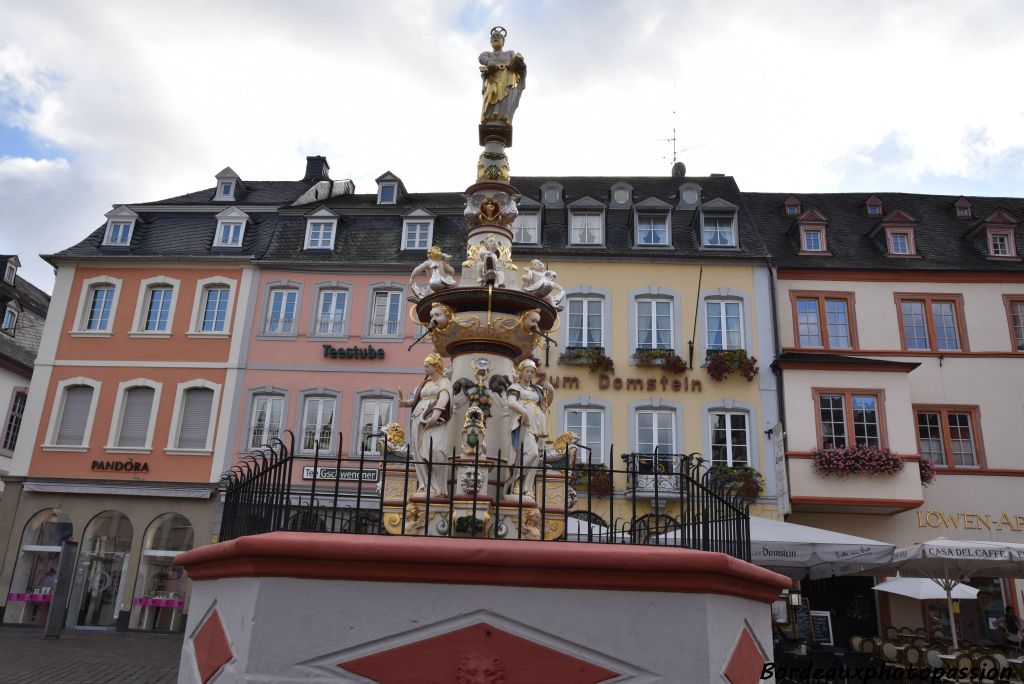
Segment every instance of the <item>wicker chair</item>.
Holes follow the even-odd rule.
[[[943,651],[936,647],[933,646],[926,649],[923,654],[924,660],[924,666],[934,669],[941,669],[946,667],[946,663],[940,656],[944,654]]]
[[[898,638],[898,634],[899,630],[894,626],[889,626],[883,631],[883,635],[887,641],[894,641]]]
[[[979,679],[975,680],[981,684],[997,684],[998,680],[997,678],[999,669],[999,664],[997,659],[990,653],[986,653],[980,655],[975,658],[975,666],[979,671]]]
[[[850,650],[856,652],[860,652],[860,646],[864,639],[864,637],[859,635],[852,635],[849,640]]]

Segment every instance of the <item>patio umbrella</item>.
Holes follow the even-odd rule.
[[[1024,545],[986,541],[957,540],[941,538],[896,549],[889,564],[855,574],[882,576],[898,575],[929,578],[942,587],[947,603],[954,649],[958,647],[952,601],[952,592],[957,585],[972,577],[1024,577]]]
[[[905,596],[919,600],[940,599],[946,598],[946,592],[940,583],[928,578],[904,577],[898,577],[881,582],[873,587],[873,591],[880,591]],[[955,600],[969,600],[976,599],[979,589],[967,585],[958,583],[951,591],[951,598]]]
[[[751,562],[788,576],[793,579],[802,579],[809,576],[813,579],[824,578],[842,574],[850,574],[889,562],[895,546],[884,542],[797,524],[750,516]],[[678,538],[678,531],[660,536],[665,539]]]
[[[610,532],[609,528],[603,525],[595,523],[591,523],[574,517],[568,517],[566,520],[566,539],[569,541],[607,541]]]

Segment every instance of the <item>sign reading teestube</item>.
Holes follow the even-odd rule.
[[[334,347],[327,344],[322,345],[324,358],[337,359],[360,359],[383,360],[385,356],[385,350],[375,348],[371,345],[364,348],[355,346],[345,348],[341,347]]]

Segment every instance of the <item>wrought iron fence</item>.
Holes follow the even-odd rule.
[[[361,444],[358,456],[344,456],[342,435],[338,435],[337,457],[324,455],[317,440],[312,454],[295,453],[294,435],[287,430],[282,438],[250,453],[222,476],[223,509],[220,540],[280,530],[361,534],[438,535],[501,539],[535,539],[564,542],[655,545],[722,552],[744,560],[750,560],[749,503],[726,484],[712,479],[700,454],[621,454],[619,468],[598,463],[583,445],[571,445],[562,452],[547,451],[535,465],[524,465],[522,450],[510,461],[478,454],[452,453],[452,460],[426,462],[391,448],[384,438],[380,449]],[[427,495],[434,487],[448,494]],[[443,487],[437,487],[436,477],[444,478]]]

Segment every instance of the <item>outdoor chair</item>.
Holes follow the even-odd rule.
[[[888,641],[882,644],[881,651],[883,666],[887,668],[902,670],[905,666],[901,657],[901,652],[894,643]]]
[[[890,626],[885,628],[883,634],[886,639],[890,641],[894,641],[898,638],[899,630],[894,626]]]
[[[860,646],[864,639],[864,637],[857,635],[851,635],[849,642],[850,650],[856,652],[860,652]]]
[[[908,646],[906,650],[902,652],[904,664],[909,668],[921,668],[924,664],[923,649],[915,645],[913,646]]]
[[[926,649],[923,654],[925,666],[934,669],[946,667],[946,663],[940,656],[945,653],[940,649],[934,646],[933,646]]]
[[[977,681],[981,684],[996,684],[998,680],[997,675],[999,668],[999,664],[996,658],[990,654],[979,655],[975,660],[975,667],[979,669],[979,679]]]
[[[954,682],[970,682],[970,672],[975,666],[975,660],[973,656],[968,653],[960,653],[953,662],[952,669],[956,669],[953,677],[944,677],[943,681]],[[964,678],[957,676],[962,670],[965,674]]]
[[[946,638],[945,633],[940,629],[933,629],[931,633],[931,638],[936,639],[942,639]]]
[[[919,636],[927,638],[928,636],[928,632],[924,627],[920,627],[913,631]]]

